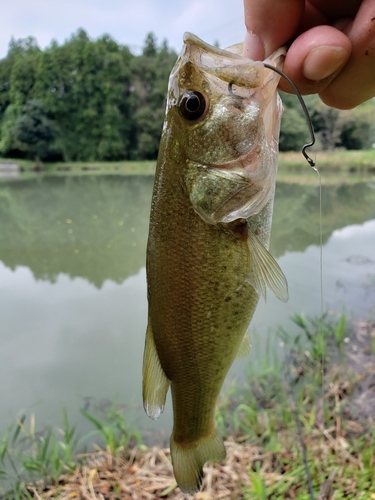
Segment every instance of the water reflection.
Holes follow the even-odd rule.
[[[0,185],[0,361],[0,420],[6,424],[21,408],[34,406],[38,422],[60,422],[62,406],[67,406],[74,420],[79,421],[78,408],[95,400],[116,400],[127,405],[137,423],[150,429],[168,428],[170,421],[170,404],[160,422],[153,423],[141,412],[141,365],[147,309],[144,263],[153,179],[145,177],[89,176],[85,177],[48,177],[30,180],[2,181]],[[373,312],[375,286],[375,190],[364,183],[350,186],[330,186],[323,189],[324,288],[326,306],[363,315]],[[320,307],[319,260],[319,192],[318,187],[278,184],[272,236],[272,249],[288,279],[291,299],[286,306],[269,294],[267,302],[261,301],[252,323],[252,330],[259,333],[251,359],[253,363],[263,346],[267,331],[278,324],[290,325],[289,316],[296,312],[318,313]],[[249,359],[235,363],[231,376],[243,374]]]
[[[21,265],[28,266],[35,278],[55,282],[60,273],[72,277],[83,277],[100,288],[107,279],[120,283],[144,266],[153,177],[97,176],[79,177],[47,177],[36,179],[0,182],[0,260],[12,270]],[[319,187],[279,183],[277,189],[272,235],[271,252],[278,257],[289,251],[302,251],[312,244],[317,244],[319,231]],[[375,217],[375,190],[365,183],[351,185],[323,187],[323,243],[327,241],[333,231],[349,224],[358,224]]]
[[[82,177],[49,177],[12,182],[1,182],[0,187],[0,259],[4,264],[12,269],[19,265],[25,265],[30,268],[35,278],[54,282],[59,274],[63,273],[71,277],[83,277],[100,288],[108,278],[120,284],[129,276],[135,274],[144,264],[153,177],[93,176]]]

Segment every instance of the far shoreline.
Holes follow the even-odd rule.
[[[47,162],[43,163],[32,160],[5,158],[0,158],[0,167],[15,166],[20,173],[42,172],[44,173],[65,174],[69,173],[92,174],[98,173],[103,174],[148,175],[153,175],[156,167],[156,160],[129,161],[96,161],[88,162],[72,161],[51,163]],[[324,174],[340,173],[370,175],[375,173],[375,149],[365,150],[352,150],[316,151],[312,150],[308,153],[314,160],[318,169]],[[287,172],[304,173],[309,170],[309,166],[299,151],[279,152],[279,173]]]

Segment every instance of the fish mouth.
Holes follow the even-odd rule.
[[[219,56],[229,57],[233,59],[237,59],[239,60],[244,59],[243,56],[230,50],[224,49],[218,48],[220,47],[213,46],[205,42],[197,36],[190,32],[185,32],[183,36],[183,41],[185,45],[195,45],[203,50]]]
[[[236,85],[248,88],[256,88],[263,85],[266,77],[272,70],[265,68],[263,61],[254,61],[242,55],[242,45],[238,44],[227,49],[223,49],[212,46],[205,42],[195,35],[189,32],[185,32],[183,36],[184,47],[183,51],[194,64],[200,69],[218,77],[229,84],[235,82]],[[285,58],[286,51],[286,47],[281,47],[268,58],[264,62],[268,63],[281,69]]]

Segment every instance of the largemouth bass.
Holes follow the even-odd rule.
[[[286,280],[277,263],[268,251],[277,168],[279,126],[282,108],[276,89],[280,77],[260,63],[241,57],[236,46],[232,51],[212,47],[188,32],[184,36],[184,48],[170,75],[166,112],[158,159],[152,200],[147,262],[149,315],[144,355],[143,378],[143,396],[145,409],[150,418],[157,419],[163,410],[168,389],[172,392],[174,423],[170,446],[175,478],[182,491],[193,492],[200,488],[203,465],[208,460],[225,458],[225,448],[215,424],[215,405],[226,375],[237,354],[250,350],[247,329],[261,295],[265,296],[267,287],[280,299],[286,301],[288,297]],[[285,51],[281,48],[266,61],[281,69]]]

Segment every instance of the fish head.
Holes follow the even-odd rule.
[[[170,76],[165,124],[165,129],[173,130],[175,146],[170,152],[182,163],[186,165],[185,180],[192,204],[201,217],[209,223],[227,222],[259,213],[270,197],[276,180],[279,127],[282,109],[276,90],[280,78],[278,74],[265,67],[262,62],[249,60],[240,54],[238,47],[225,50],[210,46],[192,34],[185,33],[183,50]],[[279,49],[266,62],[281,69],[285,55],[285,49]]]

